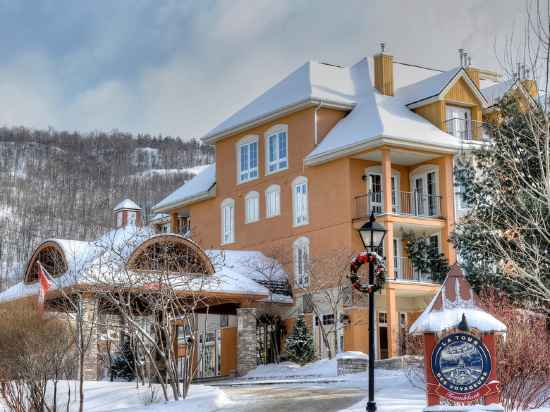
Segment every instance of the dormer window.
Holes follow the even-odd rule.
[[[238,182],[242,183],[258,178],[258,136],[250,136],[241,140],[238,145]]]
[[[447,105],[446,108],[446,122],[447,132],[460,139],[467,140],[472,140],[472,128],[471,121],[472,117],[471,113],[471,109],[463,107]]]
[[[279,125],[270,129],[266,134],[266,146],[267,170],[267,174],[274,173],[288,168],[288,127],[285,125]]]

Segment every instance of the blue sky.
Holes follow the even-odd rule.
[[[355,0],[338,1],[306,0],[271,1],[257,0],[112,0],[108,1],[44,0],[0,0],[0,124],[87,131],[120,129],[124,131],[176,135],[184,138],[199,137],[275,82],[309,59],[347,65],[376,52],[380,41],[387,41],[388,49],[398,60],[448,69],[457,64],[457,49],[463,47],[470,51],[475,66],[500,70],[497,56],[506,36],[523,22],[524,2],[515,0],[466,0],[461,2],[442,0]]]

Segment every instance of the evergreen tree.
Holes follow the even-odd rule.
[[[548,115],[539,108],[530,106],[510,95],[499,104],[500,121],[492,129],[493,141],[469,155],[461,157],[455,168],[455,180],[463,189],[463,198],[470,211],[457,224],[453,238],[469,281],[478,291],[487,286],[499,288],[517,300],[550,308],[550,137]]]
[[[113,357],[112,363],[110,369],[110,375],[115,379],[122,379],[128,381],[133,381],[135,378],[135,362],[134,353],[131,348],[130,343],[127,341],[121,345],[120,349]]]
[[[406,236],[407,251],[412,264],[415,270],[421,273],[425,273],[430,274],[432,281],[441,283],[443,282],[450,268],[448,264],[448,260],[445,255],[439,252],[438,248],[430,244],[429,239],[423,236],[416,238],[413,233]]]
[[[315,355],[314,343],[313,338],[309,332],[303,316],[304,315],[297,317],[292,333],[286,338],[286,348],[289,359],[293,362],[303,365],[313,360]]]

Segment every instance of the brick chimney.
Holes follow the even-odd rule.
[[[390,96],[393,96],[394,92],[393,71],[393,56],[385,53],[385,43],[381,43],[381,53],[374,55],[374,84],[377,90],[382,94]]]
[[[130,199],[126,199],[119,203],[113,210],[115,218],[115,227],[118,229],[129,225],[136,226],[141,226],[142,224],[141,208],[133,201]]]

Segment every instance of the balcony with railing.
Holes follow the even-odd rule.
[[[415,269],[410,258],[409,257],[395,256],[394,259],[394,268],[395,280],[401,281],[418,282],[432,282],[431,278],[429,274],[424,274]]]
[[[471,141],[475,140],[485,142],[492,140],[494,133],[494,127],[489,123],[460,118],[451,118],[444,121],[445,130],[450,134],[464,141]]]
[[[416,191],[412,192],[396,191],[392,191],[392,213],[406,216],[427,217],[437,218],[441,217],[441,196],[437,195],[432,195]],[[383,192],[375,192],[371,191],[354,197],[355,204],[354,219],[359,219],[368,218],[373,211],[376,215],[384,212],[383,201]]]

